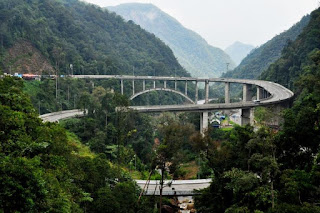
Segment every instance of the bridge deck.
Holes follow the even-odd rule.
[[[211,182],[211,179],[198,179],[194,180],[172,180],[174,181],[166,180],[165,182],[165,186],[163,189],[163,195],[171,196],[174,195],[186,196],[191,195],[197,194],[198,193],[193,190],[199,190],[205,188],[209,186]],[[159,187],[160,185],[160,181],[158,180],[151,180],[148,187],[145,191],[146,196],[147,195],[159,195],[160,193]],[[137,183],[140,188],[143,189],[146,182],[146,180],[136,180]]]

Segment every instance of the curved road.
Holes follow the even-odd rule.
[[[59,122],[59,120],[67,119],[69,118],[76,117],[80,117],[85,115],[83,110],[76,109],[74,110],[68,110],[56,112],[45,114],[38,116],[45,122]]]
[[[238,79],[210,78],[211,79],[203,78],[173,77],[163,77],[141,76],[127,76],[117,75],[113,76],[99,75],[81,75],[77,76],[70,76],[76,78],[108,79],[142,80],[167,80],[188,81],[207,82],[205,81],[214,82],[224,82],[256,85],[263,88],[268,91],[271,95],[269,98],[260,100],[262,102],[256,103],[251,101],[234,103],[212,104],[198,104],[176,105],[150,106],[133,106],[129,108],[142,112],[184,111],[205,111],[223,109],[228,109],[249,108],[258,106],[262,106],[281,103],[290,99],[295,95],[290,90],[276,83],[258,80]],[[189,180],[173,181],[170,187],[165,187],[163,193],[166,195],[173,195],[174,193],[178,195],[192,195],[194,189],[200,189],[208,187],[211,181],[210,179],[205,179],[201,180]],[[43,120],[52,122],[77,116],[84,116],[83,112],[79,110],[69,110],[54,113],[46,114],[40,116]],[[157,186],[159,185],[159,181],[150,181],[149,186],[146,190],[146,195],[159,194],[159,190]],[[136,180],[139,186],[143,188],[147,180]]]
[[[196,104],[174,105],[148,106],[133,106],[129,107],[140,112],[163,112],[167,111],[174,112],[181,111],[198,112],[211,110],[234,109],[242,109],[255,107],[260,106],[264,106],[276,104],[284,102],[290,99],[294,96],[293,92],[279,84],[272,82],[257,80],[252,80],[230,79],[220,79],[221,82],[226,82],[246,84],[250,84],[262,87],[263,88],[268,91],[272,95],[266,99],[261,99],[260,103],[256,103],[252,101],[242,102],[229,103],[211,104]]]

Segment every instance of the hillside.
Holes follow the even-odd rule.
[[[261,75],[262,79],[275,81],[294,90],[296,96],[291,108],[284,110],[282,114],[284,121],[280,128],[276,131],[263,126],[255,132],[251,126],[235,127],[232,131],[237,131],[229,134],[229,140],[220,144],[211,151],[207,160],[208,164],[214,172],[214,178],[210,187],[203,190],[201,195],[195,197],[195,205],[198,211],[203,213],[222,212],[320,212],[319,204],[320,200],[320,163],[320,154],[319,149],[320,131],[320,27],[320,8],[311,14],[309,23],[295,41],[290,42],[285,46],[279,59],[274,63]],[[274,114],[274,109],[261,108],[257,107],[255,111],[256,118],[259,109],[266,118]],[[240,136],[238,139],[232,139]]]
[[[152,34],[147,32],[132,22],[125,22],[121,17],[93,5],[86,4],[77,0],[32,0],[28,1],[18,0],[1,0],[0,6],[0,71],[9,73],[20,72],[47,72],[52,73],[58,69],[60,73],[70,73],[70,64],[73,64],[73,73],[78,74],[132,74],[134,68],[135,74],[146,75],[173,75],[173,69],[180,77],[189,75],[180,65],[173,54],[170,48]]]
[[[113,7],[108,7],[108,10],[113,11],[122,16],[127,20],[131,20],[140,25],[140,26],[148,31],[153,33],[168,45],[172,50],[180,63],[192,76],[199,77],[216,77],[220,76],[222,72],[226,71],[226,63],[230,63],[229,68],[233,69],[235,66],[230,57],[221,49],[211,46],[198,34],[184,27],[175,19],[162,11],[158,8],[151,4],[146,4],[130,3],[128,4],[123,4]]]
[[[267,80],[271,80],[279,83],[291,89],[295,89],[294,83],[302,77],[307,74],[315,74],[311,70],[320,65],[319,64],[320,35],[320,8],[312,13],[310,22],[304,30],[298,37],[294,42],[290,42],[284,49],[281,57],[264,72],[262,73],[261,78]]]
[[[249,44],[245,44],[238,41],[236,42],[235,42],[231,45],[227,47],[224,51],[228,54],[235,63],[237,65],[239,65],[241,63],[242,59],[246,57],[254,48],[254,46]]]
[[[243,59],[239,66],[237,66],[234,70],[229,72],[222,75],[224,77],[236,78],[240,78],[257,79],[263,71],[265,71],[269,66],[271,64],[277,60],[281,55],[282,50],[286,46],[289,41],[294,41],[308,23],[310,19],[309,15],[302,17],[301,22],[299,22],[293,26],[288,30],[276,36],[261,46],[251,51],[252,52]]]

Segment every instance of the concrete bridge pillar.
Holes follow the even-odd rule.
[[[175,79],[175,90],[177,90],[177,81]]]
[[[144,79],[143,81],[143,91],[145,91],[145,87],[146,83]]]
[[[200,132],[203,136],[204,134],[204,133],[208,128],[208,123],[209,125],[208,118],[208,111],[200,113]]]
[[[156,87],[156,81],[154,79],[153,86],[154,90]]]
[[[252,99],[252,94],[251,89],[252,85],[250,84],[243,84],[243,102],[251,101]]]
[[[209,102],[209,82],[207,79],[205,82],[205,104],[208,104]]]
[[[263,88],[262,88],[258,86],[257,87],[257,99],[255,100],[259,100],[258,101],[263,98]]]
[[[121,94],[123,95],[124,94],[124,90],[123,79],[121,79]]]
[[[167,81],[165,79],[164,83],[164,87],[166,90],[167,85]]]
[[[195,104],[197,104],[198,100],[198,81],[196,81],[195,84]]]
[[[187,80],[186,82],[185,80],[185,95],[187,95],[188,87],[187,89],[188,84]]]
[[[230,82],[225,82],[225,103],[230,103]]]
[[[135,93],[135,82],[136,81],[132,80],[132,95],[136,94]]]
[[[264,97],[262,98],[268,98],[268,94],[269,95],[267,90],[264,90]]]
[[[250,108],[246,109],[241,109],[241,125],[243,126],[248,124],[253,125],[254,123],[254,108]]]

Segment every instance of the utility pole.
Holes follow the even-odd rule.
[[[58,70],[56,70],[56,101],[58,98]]]
[[[70,64],[71,75],[73,75],[73,64]]]

